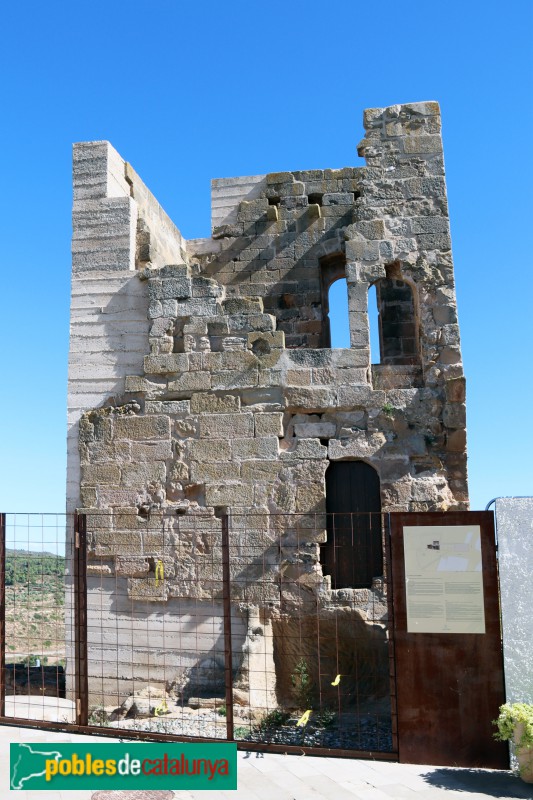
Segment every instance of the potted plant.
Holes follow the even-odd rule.
[[[500,707],[499,717],[494,722],[498,729],[494,737],[501,741],[513,741],[515,746],[515,753],[520,769],[520,776],[525,782],[533,783],[533,705],[524,703],[506,703]]]

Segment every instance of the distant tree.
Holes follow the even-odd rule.
[[[50,577],[63,580],[65,568],[65,558],[57,555],[13,550],[8,550],[6,554],[5,579],[6,586],[19,586],[23,585],[37,587],[41,586],[48,589],[50,585]]]

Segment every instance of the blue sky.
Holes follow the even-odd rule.
[[[355,148],[362,135],[363,108],[434,99],[441,104],[458,301],[468,393],[469,466],[472,508],[483,508],[494,495],[533,495],[532,348],[533,274],[529,241],[532,212],[531,130],[532,126],[531,78],[532,4],[526,0],[501,5],[494,2],[398,3],[364,4],[356,0],[243,2],[96,0],[87,4],[30,1],[4,8],[0,74],[2,97],[1,155],[4,292],[0,317],[3,372],[0,395],[0,509],[8,511],[61,511],[64,507],[66,411],[71,214],[71,146],[74,141],[108,139],[134,167],[187,238],[210,235],[210,178],[288,170],[362,165]]]

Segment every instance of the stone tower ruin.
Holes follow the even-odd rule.
[[[465,386],[460,347],[438,103],[424,102],[365,110],[365,136],[357,147],[367,166],[287,172],[212,180],[212,237],[186,241],[129,164],[106,142],[84,142],[74,146],[73,261],[69,379],[68,510],[83,509],[89,516],[89,589],[109,597],[102,619],[120,613],[132,628],[155,611],[178,637],[182,616],[205,600],[213,620],[221,613],[210,592],[222,511],[231,512],[231,540],[238,544],[241,529],[265,543],[275,530],[281,546],[265,547],[260,569],[275,576],[272,585],[283,585],[294,610],[343,604],[361,620],[370,594],[379,595],[380,559],[355,575],[336,571],[323,512],[336,510],[336,485],[353,480],[355,511],[437,511],[468,508],[465,423]],[[242,593],[236,585],[234,645],[242,685],[247,684],[241,649],[260,625],[264,636],[283,636],[275,594],[265,596],[244,551],[240,571],[251,576]],[[350,348],[330,348],[328,290],[337,279],[347,280]],[[376,286],[380,335],[380,361],[371,364],[367,295]],[[173,670],[183,675],[199,662],[181,656],[176,643]],[[121,659],[143,665],[145,643],[141,639]],[[259,686],[257,702],[266,706],[277,685]],[[112,605],[117,586],[128,603]],[[159,520],[161,534],[147,535],[148,526]],[[160,564],[164,580],[154,580],[154,564]],[[262,654],[268,660],[276,646],[275,640]],[[115,691],[117,703],[129,692]],[[352,569],[350,554],[341,557]]]

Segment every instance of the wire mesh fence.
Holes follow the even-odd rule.
[[[59,514],[8,514],[1,517],[0,524],[3,533],[1,551],[3,565],[0,574],[2,597],[2,644],[1,653],[3,682],[1,687],[2,714],[7,717],[48,721],[72,722],[74,718],[73,703],[66,698],[66,663],[69,596],[66,547],[67,516]]]
[[[134,515],[130,510],[90,513],[86,517],[14,515],[4,516],[6,547],[4,561],[5,630],[3,634],[5,718],[70,723],[121,736],[235,739],[244,747],[383,754],[395,753],[393,655],[389,632],[390,615],[386,565],[387,515],[268,514],[170,514],[156,507]],[[362,584],[362,558],[380,573]],[[329,549],[326,565],[323,555],[326,542]]]

